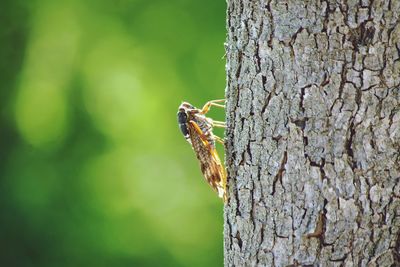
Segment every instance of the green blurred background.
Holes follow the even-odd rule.
[[[223,261],[222,227],[222,202],[203,180],[196,158],[179,131],[176,120],[177,107],[183,99],[199,107],[208,100],[223,98],[225,84],[223,43],[225,38],[225,1],[207,0],[130,0],[98,1],[2,0],[0,12],[0,266],[221,266]],[[214,117],[223,120],[223,111],[210,111]]]

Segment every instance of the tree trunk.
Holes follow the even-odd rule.
[[[226,162],[228,174],[229,201],[225,208],[224,249],[226,266],[400,266],[400,32],[400,0],[376,0],[308,1],[298,0],[274,1],[228,0],[227,23],[227,99]]]

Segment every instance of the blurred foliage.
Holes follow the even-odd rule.
[[[0,12],[0,208],[0,266],[222,266],[222,202],[203,180],[196,158],[178,129],[176,119],[177,107],[183,99],[199,107],[208,100],[224,97],[225,76],[224,72],[225,2],[212,0],[131,0],[97,1],[3,0]],[[213,116],[222,121],[223,111],[211,111]]]

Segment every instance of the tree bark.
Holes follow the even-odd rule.
[[[225,266],[400,266],[400,49],[400,0],[379,0],[306,1],[300,0],[272,1],[228,0],[227,23],[227,99],[226,162],[228,174],[229,201],[225,208],[224,242]]]

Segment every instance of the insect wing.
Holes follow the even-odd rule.
[[[197,124],[197,123],[193,121],[189,121],[188,127],[189,133],[193,148],[197,157],[200,162],[201,170],[205,178],[210,185],[226,203],[226,175],[224,167],[222,165],[214,144],[210,143],[210,142]]]
[[[217,183],[217,188],[218,194],[220,198],[223,198],[224,202],[227,202],[226,183],[226,174],[224,166],[222,164],[217,152],[215,148],[212,148],[211,153],[215,163],[218,167],[216,168],[219,174],[220,179],[218,185]]]

